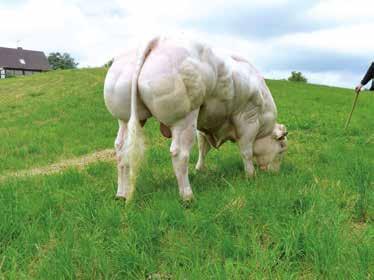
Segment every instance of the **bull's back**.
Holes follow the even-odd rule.
[[[171,125],[192,111],[200,107],[203,101],[205,93],[205,84],[201,77],[201,61],[194,57],[189,48],[167,41],[159,43],[150,53],[147,57],[140,74],[138,84],[140,97],[155,118],[167,125]]]
[[[171,125],[176,121],[184,117],[192,111],[202,106],[219,115],[212,114],[212,118],[217,121],[219,117],[225,118],[228,102],[232,97],[228,84],[231,80],[231,74],[225,72],[226,66],[213,53],[210,48],[202,44],[187,42],[180,42],[169,40],[161,40],[151,50],[146,59],[140,73],[138,81],[138,111],[140,119],[144,119],[152,115],[161,122],[167,125]],[[123,55],[115,60],[106,77],[104,93],[105,102],[109,110],[115,117],[126,121],[130,118],[131,83],[137,59],[136,49]],[[210,103],[204,104],[208,98]],[[209,118],[205,121],[210,123]],[[221,110],[220,106],[226,108]],[[218,75],[220,79],[216,80]]]

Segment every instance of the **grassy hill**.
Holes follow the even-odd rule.
[[[162,138],[155,120],[146,123],[147,143],[147,155],[137,186],[134,203],[126,206],[120,201],[114,200],[116,185],[116,170],[113,162],[97,162],[80,171],[73,168],[55,175],[18,178],[8,177],[0,183],[0,279],[110,278],[119,279],[195,279],[332,278],[371,279],[374,273],[374,112],[374,95],[361,94],[348,131],[342,130],[354,97],[353,90],[269,80],[268,84],[278,106],[279,121],[287,125],[289,132],[289,150],[279,175],[258,172],[255,180],[248,180],[244,177],[241,160],[235,144],[226,144],[218,151],[212,151],[207,158],[208,171],[201,173],[192,170],[198,156],[195,147],[190,161],[191,183],[197,199],[188,209],[178,201],[177,185],[173,174],[169,152],[170,141]],[[0,176],[15,171],[39,167],[112,147],[117,129],[117,123],[105,109],[102,94],[103,82],[106,70],[101,68],[55,72],[0,81]]]

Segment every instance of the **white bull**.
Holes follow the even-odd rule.
[[[217,148],[227,140],[238,142],[247,175],[252,177],[255,171],[253,163],[254,157],[262,170],[278,170],[282,153],[287,150],[286,137],[287,133],[285,126],[276,123],[277,111],[271,94],[262,77],[250,63],[244,59],[233,55],[219,55],[206,45],[188,40],[156,37],[137,50],[130,51],[115,59],[106,76],[104,90],[105,103],[111,114],[119,120],[119,129],[115,144],[118,166],[118,186],[117,197],[131,199],[134,191],[135,180],[144,148],[144,139],[142,126],[151,115],[159,122],[162,135],[173,138],[170,149],[174,171],[177,178],[180,194],[183,200],[191,199],[193,194],[188,177],[188,164],[190,152],[197,134],[199,149],[199,158],[195,169],[201,170],[204,166],[204,159],[211,147]]]

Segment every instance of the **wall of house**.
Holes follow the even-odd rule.
[[[23,71],[21,70],[6,69],[5,71],[6,73],[6,77],[13,76],[19,76],[23,75]]]
[[[0,68],[0,78],[3,79],[9,77],[16,76],[31,75],[36,73],[40,73],[42,71],[34,70],[24,70],[8,69],[4,69]]]

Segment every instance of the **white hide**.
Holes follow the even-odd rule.
[[[197,131],[199,143],[199,158],[196,168],[200,170],[204,168],[204,159],[211,146],[217,148],[229,139],[238,143],[247,175],[254,176],[253,158],[256,157],[262,170],[279,170],[280,156],[287,148],[285,136],[286,132],[285,126],[276,124],[277,112],[272,96],[261,75],[247,60],[234,55],[224,55],[216,53],[207,45],[185,39],[165,38],[155,38],[137,51],[130,51],[116,58],[106,77],[104,89],[105,104],[112,115],[120,120],[120,127],[116,142],[119,175],[117,196],[130,199],[133,192],[135,181],[127,179],[132,168],[131,147],[126,150],[126,142],[137,141],[136,137],[141,129],[138,121],[144,122],[153,115],[161,124],[163,128],[169,129],[172,139],[170,150],[175,174],[177,178],[180,194],[184,200],[192,199],[192,191],[188,178],[188,159]],[[137,124],[134,134],[130,136],[132,121]]]

